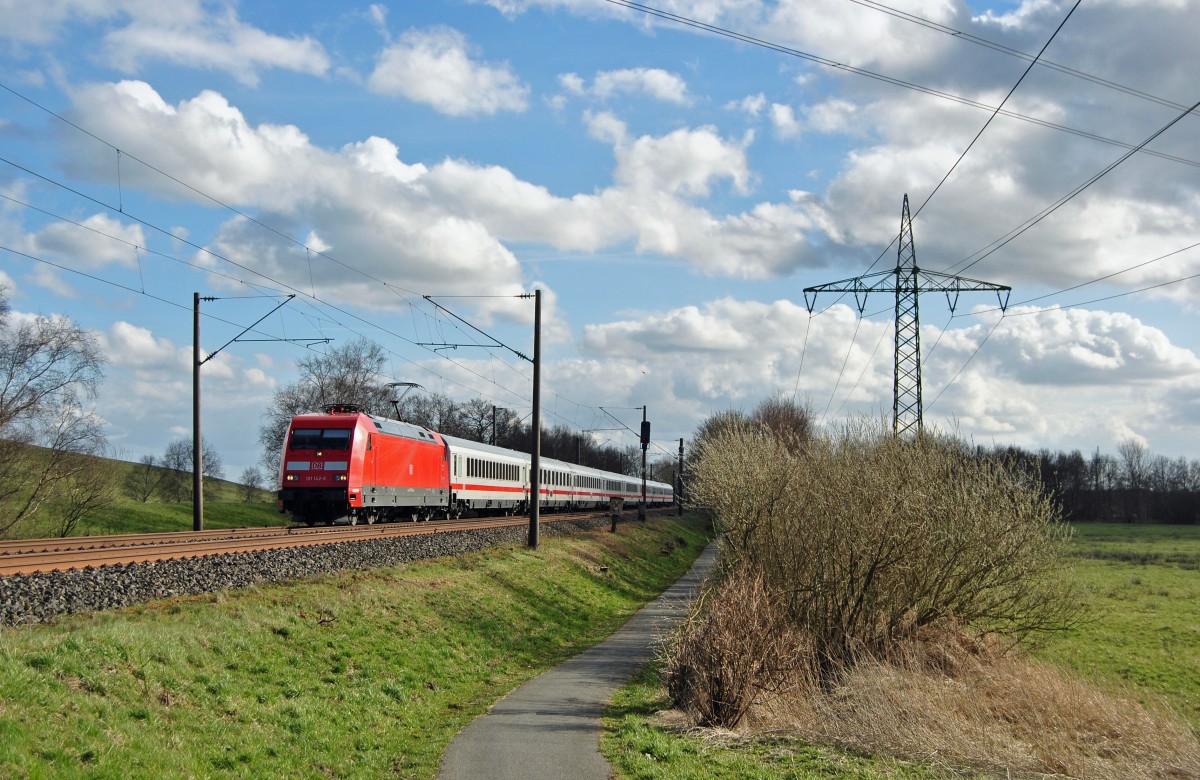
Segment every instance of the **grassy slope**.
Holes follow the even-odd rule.
[[[1200,526],[1080,524],[1073,542],[1075,572],[1092,618],[1071,633],[1053,638],[1038,654],[1074,670],[1102,685],[1134,687],[1145,700],[1164,701],[1187,719],[1195,731],[1200,732],[1200,606]],[[846,753],[793,740],[779,740],[772,743],[714,742],[654,725],[653,713],[671,707],[654,669],[649,670],[619,693],[609,717],[602,747],[622,778],[808,778],[843,779],[971,777],[947,769]]]
[[[505,691],[611,633],[625,618],[685,571],[706,541],[700,523],[653,519],[647,523],[623,525],[619,533],[546,540],[536,552],[517,546],[457,558],[201,598],[174,600],[119,612],[76,617],[56,625],[0,629],[0,777],[355,777],[432,777],[451,737]]]
[[[156,501],[144,503],[122,500],[96,517],[80,525],[75,535],[87,535],[154,532],[191,531],[193,526],[193,509],[190,499],[185,503],[167,503]],[[232,496],[232,490],[229,496],[204,501],[204,527],[208,529],[283,525],[290,521],[290,517],[279,513],[273,501],[244,502]]]
[[[187,476],[187,500],[177,503],[167,502],[155,497],[144,503],[133,500],[123,493],[122,487],[130,474],[143,467],[136,463],[112,459],[100,458],[111,471],[110,479],[116,490],[116,499],[114,504],[80,523],[73,535],[87,535],[179,531],[190,531],[194,523],[191,499],[191,476]],[[240,485],[226,480],[217,480],[205,500],[205,528],[253,527],[285,524],[290,518],[277,512],[273,490],[258,490],[253,501],[246,502]],[[26,528],[20,529],[20,535],[26,537],[46,536],[53,533],[35,517]]]

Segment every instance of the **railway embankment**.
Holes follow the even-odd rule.
[[[0,577],[0,626],[44,622],[67,614],[123,608],[153,600],[241,589],[255,585],[285,582],[322,574],[359,570],[481,551],[503,544],[518,543],[526,538],[526,529],[511,527],[365,540],[314,546],[219,555],[167,561],[106,566],[87,569]],[[542,523],[541,535],[547,538],[610,525],[607,515],[589,519],[562,523]]]

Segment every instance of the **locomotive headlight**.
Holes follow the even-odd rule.
[[[290,482],[292,481],[296,481],[298,480],[298,476],[294,474],[287,474],[285,478],[285,480]]]
[[[334,477],[335,481],[346,482],[348,479],[347,475],[339,474]]]

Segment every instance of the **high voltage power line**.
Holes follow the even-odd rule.
[[[1132,144],[1098,134],[1009,110],[1003,110],[979,101],[881,73],[839,62],[819,55],[667,11],[630,0],[605,0],[605,2],[741,42],[798,58],[835,70],[842,71],[895,86],[986,111],[999,113],[1004,116],[1107,144],[1129,149],[1135,148]],[[1143,153],[1194,167],[1200,167],[1200,161],[1193,160],[1152,150],[1144,150]]]
[[[940,93],[935,90],[930,90],[919,85],[911,84],[898,79],[894,79],[880,74],[874,74],[868,71],[864,71],[842,64],[836,63],[811,55],[786,47],[782,47],[752,38],[728,31],[720,31],[720,28],[686,19],[686,17],[682,17],[652,8],[648,6],[644,6],[638,3],[626,2],[623,0],[607,0],[615,5],[622,6],[647,13],[677,22],[686,24],[720,34],[724,34],[735,39],[743,42],[750,43],[790,54],[794,56],[799,56],[808,59],[824,66],[836,68],[890,83],[910,89],[915,89],[918,91],[937,96],[955,100],[958,102],[967,104],[982,108],[991,108],[979,103],[972,101],[945,93]],[[398,291],[403,289],[390,284],[379,279],[359,269],[342,262],[318,250],[314,250],[301,242],[285,234],[271,226],[258,220],[252,216],[241,211],[233,207],[223,203],[219,200],[191,186],[169,174],[130,155],[103,139],[96,136],[82,127],[73,123],[66,119],[43,107],[14,91],[0,83],[0,87],[25,100],[67,123],[84,133],[113,149],[117,156],[118,164],[118,171],[119,173],[120,160],[123,155],[139,163],[171,180],[176,182],[190,190],[207,199],[213,203],[227,209],[231,212],[238,215],[271,232],[277,235],[283,239],[299,247],[303,247],[307,252],[312,253],[314,252],[320,256],[363,276],[379,283],[394,293],[408,304],[412,313],[418,309]],[[1127,144],[1117,141],[1111,139],[1107,139],[1080,131],[1060,126],[1049,125],[1044,126],[1052,126],[1058,129],[1073,133],[1077,135],[1082,135],[1086,137],[1090,137],[1108,143],[1112,143],[1130,150],[1128,154],[1123,157],[1122,160],[1138,151],[1142,151],[1145,153],[1154,155],[1179,162],[1191,165],[1200,165],[1200,163],[1182,158],[1178,158],[1170,155],[1166,155],[1150,150],[1143,150],[1141,147],[1145,145],[1150,139],[1138,147],[1133,147]],[[1160,103],[1164,105],[1173,105],[1168,101],[1152,96],[1122,87],[1112,82],[1107,82],[1101,79],[1095,77],[1091,77],[1081,72],[1077,71],[1050,63],[1043,63],[1049,67],[1066,72],[1070,72],[1078,76],[1115,89],[1119,89],[1122,91]],[[874,8],[883,12],[892,14],[901,18],[906,18],[910,21],[921,24],[927,26],[939,27],[936,24],[912,15],[905,14],[890,8],[880,3],[873,3],[866,0],[850,0],[865,6]],[[250,273],[256,274],[276,284],[280,284],[288,289],[296,290],[292,286],[284,284],[266,275],[240,265],[227,258],[222,257],[214,253],[208,252],[218,258]],[[1014,56],[1019,56],[1028,59],[1030,55],[1025,55],[1015,50],[1010,50],[997,44],[993,44],[982,39],[977,39],[970,42],[981,44],[997,50],[1004,50],[1010,53]],[[1009,116],[1027,121],[1032,121],[1038,124],[1046,124],[1039,120],[1010,112],[1002,111],[1003,102],[1001,106],[994,109],[993,116],[1002,113],[1007,116]],[[316,296],[315,291],[315,285],[313,284],[310,275],[310,284],[313,288],[311,297],[313,301],[322,303],[324,305],[328,306],[336,311],[340,311],[342,314],[353,317],[356,316],[344,311],[343,311],[329,302],[323,301]],[[381,327],[376,323],[366,321],[356,317],[356,318],[363,322],[381,330],[385,333],[401,339],[413,344],[412,340]],[[490,380],[471,370],[471,373],[510,393],[516,394],[515,392],[497,383],[494,379]],[[951,31],[949,27],[939,31],[963,37],[965,39],[973,39],[975,36],[969,36],[957,31]],[[127,216],[132,216],[123,211],[123,202],[119,202],[115,210]],[[149,223],[141,220],[137,220],[141,223],[160,231],[162,229],[153,226]],[[177,262],[184,262],[160,253],[154,253],[166,258],[174,260]],[[461,365],[455,361],[450,360],[450,362],[459,367],[469,371],[466,367]],[[357,332],[342,323],[337,323],[353,332]],[[246,284],[251,284],[253,283],[243,280],[236,280]],[[581,408],[593,408],[587,407],[581,404],[575,404]],[[409,295],[416,295],[416,293],[405,290]],[[1194,109],[1197,106],[1194,106],[1186,111],[1185,114]],[[121,240],[114,236],[107,236],[116,240]],[[140,247],[134,246],[134,250],[136,253]],[[210,251],[205,248],[201,247],[196,247],[205,251]],[[973,262],[978,262],[984,258],[980,257]],[[465,388],[466,386],[457,382],[453,382]],[[114,208],[105,203],[105,208]],[[429,321],[429,315],[425,314],[427,322]],[[571,403],[576,403],[568,399],[562,398]],[[236,279],[236,277],[227,277],[225,278]],[[89,198],[95,202],[99,203],[99,201]],[[420,367],[424,370],[430,370],[424,367]],[[83,226],[76,223],[72,223],[78,226]],[[1009,240],[1016,237],[1014,234]],[[920,213],[920,207],[916,212]],[[63,220],[67,222],[71,222],[71,220]],[[205,269],[212,273],[211,269]],[[807,330],[806,332],[806,343],[807,341]],[[142,246],[141,249],[147,249]],[[927,197],[926,203],[929,201]],[[42,212],[48,214],[50,212]],[[100,235],[108,235],[102,233]],[[148,249],[145,251],[153,251]],[[933,197],[932,194],[928,197]],[[32,175],[39,175],[35,173]],[[120,184],[118,188],[120,191]],[[922,207],[925,206],[923,202]],[[803,355],[801,359],[803,362]],[[10,162],[6,160],[4,162]],[[82,195],[81,193],[75,193]],[[1029,229],[1027,227],[1023,229]],[[513,368],[511,365],[509,368]],[[811,325],[811,316],[810,323]]]

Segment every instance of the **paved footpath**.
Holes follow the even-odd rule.
[[[716,544],[708,546],[689,572],[656,600],[640,611],[610,638],[514,690],[456,736],[443,757],[439,780],[609,780],[612,771],[599,750],[602,711],[618,688],[627,683],[637,669],[652,658],[658,636],[679,617],[715,564]]]

